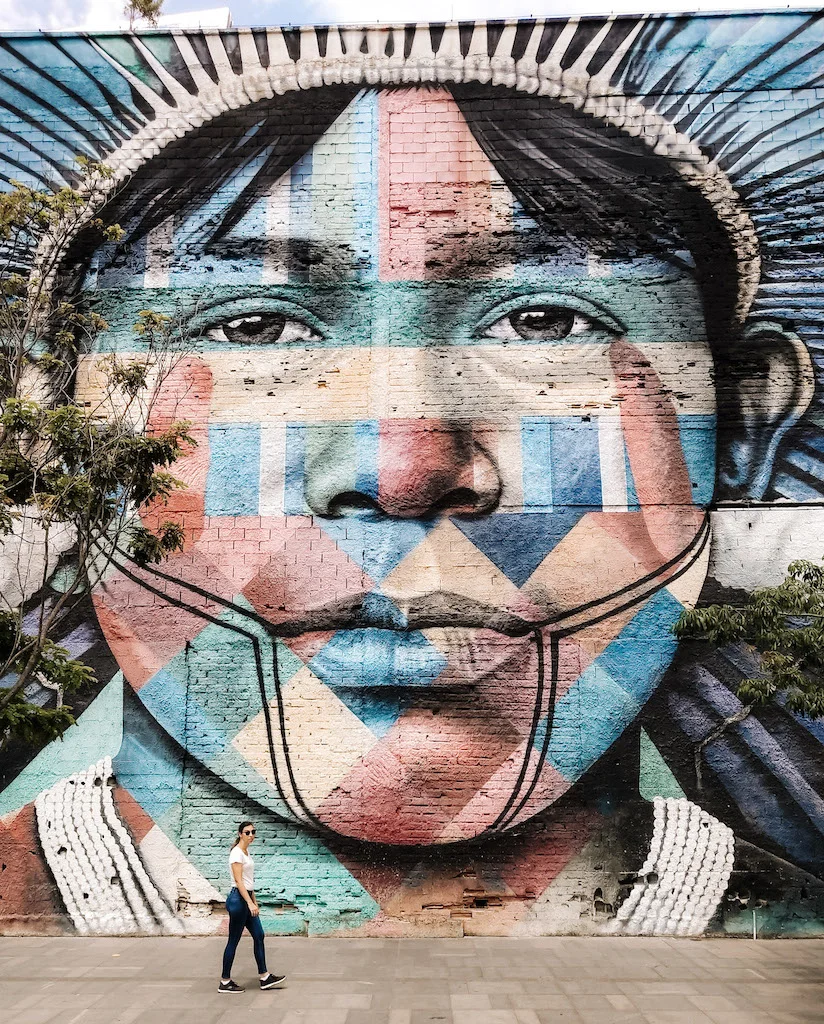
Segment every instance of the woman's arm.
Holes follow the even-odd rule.
[[[259,909],[253,897],[250,895],[243,882],[242,873],[242,864],[234,861],[231,865],[232,873],[238,890],[248,906],[252,916],[258,916]]]

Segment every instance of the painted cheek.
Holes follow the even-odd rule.
[[[529,618],[531,607],[539,606],[548,615],[566,615],[594,601],[604,601],[681,554],[695,538],[714,487],[715,420],[710,381],[694,377],[694,394],[685,394],[683,381],[676,408],[674,374],[668,368],[666,382],[652,367],[649,356],[622,338],[611,345],[612,395],[619,412],[563,419],[535,417],[524,430],[524,505],[552,509],[545,522],[556,525],[554,545],[547,533],[545,554],[541,557],[541,533],[532,543],[533,569],[511,609]],[[663,346],[655,354],[666,367],[666,354]]]
[[[674,557],[682,550],[699,527],[703,514],[697,505],[709,503],[714,473],[715,416],[705,416],[701,422],[680,424],[671,395],[662,385],[661,379],[640,350],[621,338],[612,345],[611,355],[621,401],[621,422],[638,502],[652,543],[664,561]],[[693,455],[693,474],[687,462],[688,452]],[[692,428],[697,432],[697,442]]]
[[[185,486],[175,491],[165,503],[160,502],[141,513],[142,522],[150,529],[156,529],[166,520],[177,522],[183,526],[185,536],[184,551],[196,542],[203,529],[205,510],[204,498],[210,459],[209,433],[213,380],[210,368],[204,360],[194,357],[186,357],[180,361],[163,384],[150,416],[148,426],[149,431],[160,434],[176,422],[187,421],[192,444],[186,446],[185,454],[172,468],[173,473]]]

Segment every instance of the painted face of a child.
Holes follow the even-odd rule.
[[[675,652],[670,626],[704,581],[703,512],[714,483],[715,411],[711,367],[697,288],[690,274],[652,258],[601,261],[582,240],[559,239],[529,218],[482,152],[449,93],[411,89],[359,95],[301,159],[216,243],[210,234],[257,169],[240,169],[193,214],[171,218],[152,232],[126,266],[105,268],[98,281],[110,337],[128,349],[137,310],[189,308],[196,341],[165,383],[153,420],[191,419],[199,447],[178,468],[188,487],[159,515],[184,522],[187,547],[154,571],[114,570],[95,596],[100,623],[129,683],[159,724],[212,772],[277,812],[363,840],[402,844],[446,843],[513,826],[556,801],[617,739],[654,689]],[[94,389],[93,356],[81,367],[79,389]]]

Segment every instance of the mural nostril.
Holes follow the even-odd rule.
[[[449,491],[434,503],[431,510],[433,514],[464,515],[476,515],[488,513],[491,509],[490,503],[471,488],[461,487]]]
[[[381,513],[380,507],[376,500],[357,491],[348,491],[342,493],[334,498],[328,503],[326,515],[331,518],[339,518],[350,516],[376,515]]]

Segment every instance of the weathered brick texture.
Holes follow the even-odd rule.
[[[822,154],[817,20],[792,14],[532,22],[397,28],[7,36],[0,51],[0,173],[45,188],[70,180],[77,153],[103,160],[115,170],[103,217],[125,227],[122,243],[73,250],[64,268],[110,325],[77,366],[77,397],[94,407],[105,385],[100,353],[147,354],[132,325],[145,308],[176,318],[184,337],[181,357],[159,377],[148,430],[186,419],[196,443],[176,471],[186,486],[142,518],[184,526],[184,550],[145,570],[118,555],[65,642],[98,668],[98,691],[63,741],[37,752],[11,748],[0,791],[0,926],[10,931],[215,932],[225,927],[229,848],[240,820],[255,821],[256,893],[268,931],[315,934],[752,934],[801,934],[820,931],[824,919],[821,727],[774,707],[755,713],[704,748],[702,781],[695,779],[694,745],[740,707],[735,684],[756,669],[751,651],[678,650],[671,629],[684,607],[777,580],[793,557],[821,557],[824,454],[820,397]],[[1,568],[13,581],[16,553],[10,540]]]

